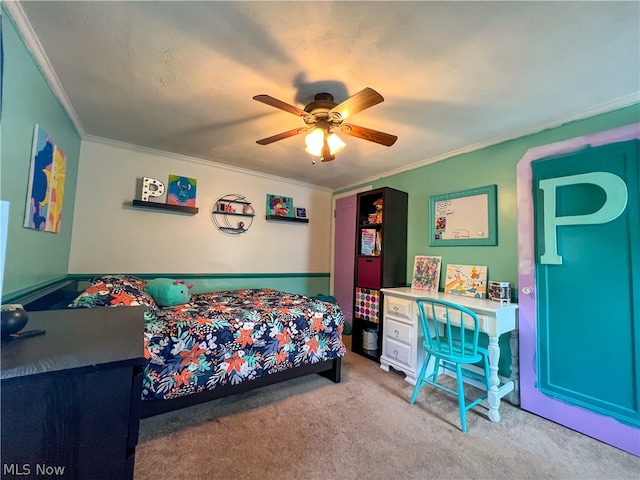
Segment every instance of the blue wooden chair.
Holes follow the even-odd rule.
[[[489,388],[489,367],[487,350],[478,346],[479,330],[479,321],[477,315],[472,311],[460,305],[447,301],[428,298],[422,298],[417,300],[419,320],[424,333],[424,347],[426,351],[426,357],[410,401],[413,405],[420,389],[425,385],[431,385],[458,396],[462,433],[467,433],[466,416],[466,411],[486,399]],[[480,398],[473,399],[470,403],[466,403],[464,392],[463,377],[469,377],[486,385],[486,390]],[[457,380],[457,392],[437,382],[440,369],[456,372]],[[483,375],[470,371],[467,366],[478,363],[482,365]],[[432,374],[425,375],[432,356],[435,360],[435,367]]]

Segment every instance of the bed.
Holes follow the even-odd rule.
[[[192,295],[188,303],[162,309],[145,289],[145,280],[127,275],[108,275],[95,278],[68,306],[74,308],[144,306],[144,353],[147,361],[144,369],[141,414],[143,418],[202,402],[313,373],[323,374],[336,383],[340,381],[341,357],[347,353],[342,338],[344,317],[338,305],[301,295],[269,289],[244,289]]]

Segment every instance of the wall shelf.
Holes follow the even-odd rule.
[[[288,217],[277,215],[266,215],[266,220],[269,221],[273,220],[278,221],[286,222],[309,223],[309,218]]]
[[[238,213],[232,212],[212,211],[212,214],[225,215],[234,216],[249,217],[253,217],[256,215],[252,214]]]
[[[188,214],[198,214],[198,207],[189,207],[180,205],[168,204],[164,203],[152,202],[140,200],[132,200],[132,206],[134,207],[156,209],[176,212]]]
[[[252,224],[255,214],[251,203],[244,196],[237,194],[229,194],[220,198],[216,201],[212,215],[212,219],[218,230],[225,234],[234,235],[244,233],[249,229]],[[248,220],[242,221],[237,221],[239,217],[243,217]]]

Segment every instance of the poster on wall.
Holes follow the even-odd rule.
[[[64,154],[42,128],[36,123],[34,130],[34,134],[24,221],[24,227],[44,231],[56,233],[60,233],[66,174],[66,158]]]
[[[169,204],[192,207],[196,207],[196,197],[197,179],[193,178],[170,174],[169,177],[168,191],[166,203]]]

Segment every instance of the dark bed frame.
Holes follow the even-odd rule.
[[[311,374],[318,373],[328,378],[336,383],[340,383],[341,369],[341,357],[330,360],[311,364],[303,365],[234,385],[227,385],[223,387],[171,399],[159,400],[142,400],[141,405],[141,418],[145,418],[190,406],[244,392]]]
[[[341,379],[341,358],[337,358],[312,364],[303,365],[234,385],[227,385],[223,387],[166,400],[141,400],[141,418],[145,418],[232,395],[316,373],[326,377],[335,383],[339,383]],[[13,299],[10,303],[21,303],[27,312],[32,311],[65,309],[70,302],[80,293],[77,280],[66,280],[20,298]]]

